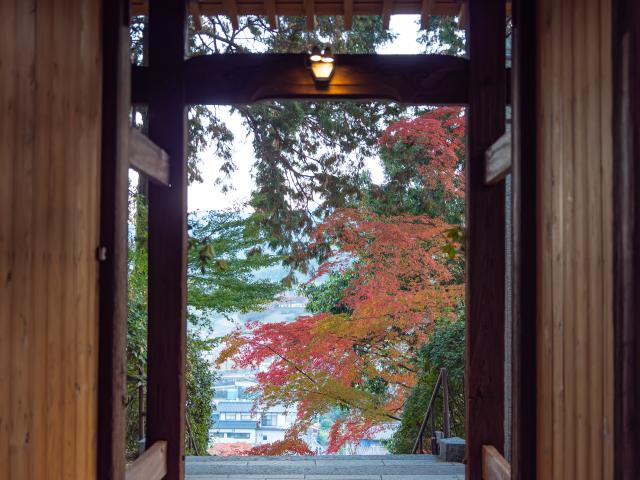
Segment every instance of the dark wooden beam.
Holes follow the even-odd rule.
[[[466,478],[470,480],[480,479],[482,474],[482,445],[492,445],[502,452],[504,444],[504,347],[505,293],[505,192],[504,181],[489,187],[485,182],[485,152],[505,131],[506,86],[505,75],[505,0],[469,0],[467,34],[469,62],[469,96],[466,179],[466,214],[467,228],[466,251],[466,347],[465,392],[467,455]]]
[[[468,92],[467,73],[468,63],[466,59],[441,55],[336,55],[336,70],[328,89],[317,89],[309,71],[305,66],[306,55],[296,54],[238,54],[193,57],[184,63],[185,90],[186,100],[188,104],[243,104],[272,99],[344,99],[359,100],[384,99],[410,104],[437,104],[460,105],[466,103]],[[135,67],[133,71],[133,86],[132,99],[134,103],[147,103],[149,88],[149,67]]]
[[[165,151],[154,143],[145,135],[135,128],[131,128],[129,139],[129,162],[130,166],[140,173],[146,176],[152,181],[161,185],[169,186],[169,156]]]
[[[314,0],[303,0],[304,10],[306,18],[306,27],[308,31],[313,31],[315,28],[315,13]]]
[[[424,30],[428,29],[429,25],[429,17],[432,13],[435,1],[436,0],[422,0],[421,13],[421,29]]]
[[[382,14],[381,12],[382,19],[382,27],[384,30],[388,30],[390,25],[390,19],[392,12],[393,4],[393,0],[382,0]]]
[[[184,374],[186,343],[186,273],[187,233],[186,118],[182,70],[186,41],[186,16],[184,0],[160,0],[149,3],[149,69],[152,80],[149,86],[149,138],[168,153],[170,159],[169,176],[170,188],[149,183],[148,246],[149,250],[148,263],[149,278],[148,291],[149,314],[148,325],[147,406],[147,430],[146,439],[148,447],[161,440],[167,440],[167,480],[182,480],[184,476],[185,382]]]
[[[640,74],[640,3],[635,0],[613,0],[613,31],[612,48],[613,70],[613,131],[614,163],[613,167],[614,203],[613,227],[614,237],[614,352],[615,357],[614,440],[615,469],[614,478],[622,480],[637,479],[640,472],[640,383],[637,376],[640,371],[640,255],[640,92],[637,87]]]
[[[200,9],[200,5],[199,0],[188,0],[188,4],[189,12],[192,18],[193,27],[196,32],[200,32],[202,29],[202,23],[201,21],[202,13]]]
[[[353,16],[354,0],[344,0],[344,26],[346,30],[351,30],[353,22]]]
[[[99,322],[98,363],[98,396],[97,479],[102,480],[124,480],[126,462],[125,453],[126,427],[125,415],[127,362],[126,355],[127,329],[127,243],[128,189],[128,148],[130,93],[130,78],[128,11],[123,1],[105,3],[102,14],[103,26],[102,135],[100,189],[100,245],[97,253],[99,262]]]
[[[466,0],[462,0],[459,6],[459,9],[457,13],[458,19],[458,27],[462,29],[466,29],[467,25],[467,11]]]
[[[512,270],[512,427],[511,455],[512,479],[517,480],[534,480],[538,477],[536,471],[537,433],[537,401],[536,392],[537,364],[536,360],[537,334],[536,330],[537,314],[537,106],[536,94],[537,58],[537,21],[537,0],[520,0],[514,3],[512,50],[513,54],[512,89],[512,229],[513,233]]]
[[[226,103],[242,103],[285,98],[332,99],[336,98],[351,99],[386,99],[407,103],[416,103],[460,104],[466,101],[467,61],[460,58],[437,55],[419,58],[399,55],[337,55],[335,73],[327,89],[317,89],[309,70],[305,66],[306,55],[292,54],[254,54],[223,57],[219,56],[205,56],[192,58],[185,63],[187,102],[192,103],[215,103],[226,99]]]
[[[511,138],[511,133],[509,130],[497,139],[485,152],[485,182],[489,185],[502,181],[511,170],[511,149],[512,145]]]
[[[276,0],[265,0],[265,5],[266,15],[271,29],[274,30],[278,29],[278,20],[276,12]]]
[[[239,28],[239,21],[236,0],[223,0],[227,16],[230,20],[233,29],[236,30]]]

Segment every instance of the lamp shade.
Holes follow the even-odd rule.
[[[315,81],[320,82],[328,82],[333,74],[334,66],[334,62],[329,62],[320,61],[316,62],[311,62],[311,70]]]

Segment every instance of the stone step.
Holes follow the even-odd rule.
[[[351,456],[333,455],[331,456],[316,456],[248,457],[244,456],[224,457],[216,456],[186,457],[186,480],[248,479],[253,480],[422,480],[464,480],[464,465],[457,463],[447,463],[439,462],[436,457],[429,455],[399,455]]]
[[[253,480],[464,480],[464,475],[428,475],[419,474],[417,475],[322,475],[291,475],[283,476],[279,475],[275,476],[251,475],[205,475],[187,476],[187,479],[200,480],[238,480],[242,479]]]

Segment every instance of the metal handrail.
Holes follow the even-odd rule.
[[[423,437],[430,417],[432,421],[432,431],[435,432],[435,424],[434,403],[439,390],[442,386],[443,392],[443,433],[445,438],[450,437],[450,421],[449,398],[448,380],[446,368],[441,368],[424,417],[412,450],[412,454],[423,453]],[[434,446],[432,444],[432,452]]]

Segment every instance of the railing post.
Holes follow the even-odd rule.
[[[444,438],[450,438],[450,419],[449,398],[448,377],[447,370],[444,368],[441,369],[441,374],[443,378],[443,424],[444,422],[443,429]]]
[[[440,373],[430,399],[426,413],[422,423],[417,437],[413,447],[412,452],[414,454],[418,453],[418,449],[422,450],[422,438],[432,412],[433,404],[437,393],[442,381],[442,374]]]
[[[436,426],[435,422],[437,413],[436,411],[435,404],[434,402],[431,413],[431,437],[435,436]]]
[[[431,453],[434,454],[436,453],[436,422],[436,414],[435,403],[433,404],[431,415],[431,428],[430,443]]]

